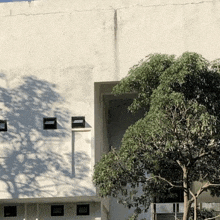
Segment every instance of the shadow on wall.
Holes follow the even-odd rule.
[[[8,88],[0,88],[0,103],[3,103],[5,107],[2,117],[8,120],[8,132],[0,132],[0,181],[3,181],[11,198],[33,197],[40,195],[46,197],[54,196],[54,188],[58,195],[60,190],[58,186],[64,186],[71,185],[72,175],[71,146],[65,146],[66,139],[70,138],[71,132],[68,128],[70,128],[70,113],[64,108],[62,104],[65,100],[56,92],[56,86],[46,81],[40,80],[34,77],[24,77],[22,83],[17,87],[12,89]],[[43,130],[43,118],[52,116],[58,119],[58,130]],[[81,165],[82,173],[86,173],[88,169],[89,159],[85,154],[78,154],[78,160],[83,160]],[[81,179],[85,176],[74,177],[74,181]],[[79,187],[78,192],[87,190]],[[0,188],[0,197],[2,197],[3,190]],[[0,78],[5,79],[3,74],[1,74]],[[45,179],[50,180],[46,183]],[[62,106],[60,108],[55,106]],[[53,190],[50,189],[52,185]]]

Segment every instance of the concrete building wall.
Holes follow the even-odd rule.
[[[0,133],[1,164],[0,171],[0,199],[59,197],[90,196],[96,195],[96,191],[92,183],[92,176],[93,166],[103,153],[108,151],[108,142],[104,96],[112,92],[104,84],[115,83],[127,75],[128,69],[150,53],[163,53],[179,55],[186,51],[194,51],[200,53],[206,58],[210,60],[220,57],[219,39],[220,29],[219,20],[220,1],[216,0],[201,1],[197,0],[139,0],[135,1],[129,0],[107,1],[97,0],[92,1],[84,0],[79,1],[65,0],[40,0],[27,2],[0,3],[0,46],[1,50],[0,81],[0,118],[8,120],[8,131]],[[82,116],[86,117],[86,128],[81,130],[71,130],[71,116]],[[43,117],[56,117],[58,122],[58,130],[43,130]],[[112,213],[113,219],[117,214]]]
[[[60,12],[55,0],[52,5],[44,5],[44,2],[32,2],[29,6],[28,2],[8,4],[0,4],[0,8],[5,12],[12,10],[9,15],[2,13],[0,18],[1,34],[1,43],[2,52],[5,51],[2,57],[0,81],[1,85],[0,97],[1,107],[1,118],[8,120],[8,131],[0,134],[1,144],[1,160],[3,165],[0,170],[0,176],[1,198],[61,197],[86,195],[90,196],[95,195],[95,188],[92,183],[92,171],[94,163],[94,109],[94,78],[100,73],[110,76],[114,72],[113,47],[113,27],[114,23],[112,18],[114,14],[112,10],[106,11]],[[76,130],[71,130],[71,116],[82,116],[86,117],[86,129]],[[57,117],[58,130],[43,130],[43,117]]]
[[[1,220],[5,219],[9,219],[24,220],[22,219],[35,220],[37,219],[42,220],[49,220],[53,219],[54,220],[61,219],[70,220],[68,219],[91,220],[101,220],[100,203],[96,203],[95,202],[91,203],[86,203],[84,204],[89,204],[90,215],[77,215],[77,204],[82,204],[80,203],[61,203],[34,204],[27,204],[29,205],[21,204],[9,204],[12,205],[16,205],[17,207],[17,217],[7,217],[9,218],[4,217],[4,207],[2,204],[0,207],[0,218]],[[64,215],[62,216],[51,216],[51,205],[55,205],[64,205]],[[26,211],[25,213],[25,209],[26,207]]]

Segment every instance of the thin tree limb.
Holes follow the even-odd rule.
[[[219,217],[220,217],[220,214],[214,217],[203,219],[206,220],[210,220],[215,219]]]

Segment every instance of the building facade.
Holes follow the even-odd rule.
[[[209,60],[220,58],[220,46],[219,42],[220,28],[220,0],[209,0],[205,1],[195,0],[139,0],[135,1],[129,0],[106,1],[96,0],[92,1],[84,0],[77,1],[67,0],[36,0],[36,1],[0,3],[0,46],[1,50],[0,81],[0,142],[0,219],[50,220],[55,219],[121,220],[125,219],[132,213],[112,199],[101,200],[97,195],[97,191],[92,182],[93,167],[103,153],[109,152],[109,146],[119,147],[122,136],[127,127],[144,114],[140,112],[135,116],[130,116],[126,109],[135,94],[116,97],[111,95],[112,87],[128,74],[128,69],[150,53],[162,53],[179,55],[186,51],[191,51],[199,53]],[[218,203],[220,199],[203,196],[201,201]],[[152,209],[147,213],[140,218],[152,219]],[[76,126],[81,122],[85,119],[85,126]],[[158,210],[163,213],[163,204]]]

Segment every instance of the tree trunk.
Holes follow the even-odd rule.
[[[183,220],[188,220],[190,211],[189,195],[189,191],[188,176],[188,171],[186,167],[182,168],[183,170],[183,179],[184,195],[184,207]]]

